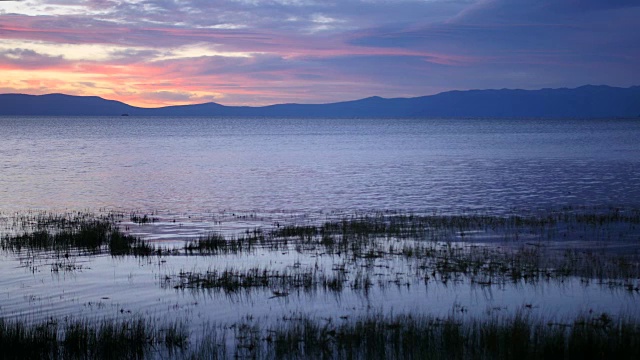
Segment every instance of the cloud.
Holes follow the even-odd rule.
[[[212,95],[200,95],[192,93],[187,92],[175,91],[157,91],[153,92],[147,92],[140,94],[140,96],[150,100],[158,100],[159,102],[166,103],[174,104],[179,103],[189,104],[198,103],[211,102],[215,100],[216,96]]]
[[[147,0],[127,1],[105,0],[29,0],[22,2],[0,2],[0,65],[5,79],[0,86],[29,92],[28,84],[32,84],[34,93],[43,87],[37,83],[56,86],[52,91],[106,96],[144,106],[213,100],[229,104],[267,104],[271,102],[327,102],[374,95],[393,96],[416,96],[457,88],[570,86],[592,83],[626,86],[640,83],[640,70],[636,64],[640,54],[640,8],[637,1],[557,0],[250,0],[219,1],[207,0]]]
[[[597,10],[640,7],[640,3],[635,0],[609,0],[605,1],[597,0],[564,0],[556,1],[546,0],[546,6],[556,9],[572,12],[581,12]]]
[[[25,69],[43,69],[57,67],[65,63],[64,59],[60,56],[50,56],[44,55],[30,49],[12,48],[14,49],[0,49],[0,67],[8,68],[6,67]]]
[[[415,49],[421,48],[430,49],[435,52],[465,54],[477,59],[485,59],[493,61],[510,58],[519,59],[526,53],[533,62],[546,58],[568,56],[575,62],[575,55],[580,54],[585,57],[583,61],[595,60],[607,54],[613,56],[619,53],[635,52],[640,46],[639,26],[636,20],[640,13],[640,8],[627,1],[618,1],[605,6],[595,6],[596,1],[555,1],[521,0],[497,1],[480,1],[466,10],[462,16],[455,16],[449,21],[413,28],[394,29],[380,28],[358,34],[351,39],[351,43],[355,45]],[[591,11],[585,11],[575,3],[592,3]]]

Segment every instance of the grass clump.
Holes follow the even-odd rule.
[[[640,359],[640,323],[634,319],[612,316],[607,313],[583,315],[569,321],[555,322],[518,313],[500,317],[475,318],[453,315],[443,318],[420,314],[385,315],[373,313],[353,318],[313,318],[305,315],[284,317],[274,322],[260,323],[248,317],[234,324],[204,328],[195,344],[191,343],[184,325],[175,323],[159,328],[154,322],[140,318],[125,320],[105,320],[101,322],[75,321],[58,322],[52,319],[43,323],[31,325],[18,321],[0,320],[0,345],[2,359],[85,359],[226,358],[230,353],[239,358],[290,359],[310,358],[319,359],[402,359],[409,358],[442,359],[510,359],[527,360],[550,359]]]
[[[85,321],[70,321],[63,324],[52,320],[42,324],[28,325],[18,321],[6,321],[0,318],[0,346],[2,359],[142,359],[173,356],[186,350],[188,335],[183,326],[174,323],[166,328],[158,328],[151,322],[142,318],[132,320],[114,321],[105,320],[98,323],[92,323]]]
[[[269,289],[274,297],[284,297],[295,291],[300,291],[308,293],[322,290],[336,294],[349,287],[353,290],[366,292],[373,285],[369,276],[365,273],[361,273],[351,281],[344,273],[338,272],[325,273],[313,267],[294,267],[289,269],[279,270],[255,267],[247,269],[237,269],[229,267],[223,270],[209,270],[205,272],[196,272],[182,271],[174,275],[165,275],[161,287],[172,287],[178,290],[221,291],[228,294],[243,291],[249,292],[254,290]]]
[[[50,250],[59,251],[68,250],[74,248],[94,252],[98,251],[101,247],[108,243],[112,233],[117,233],[110,222],[97,220],[87,220],[87,221],[75,224],[71,227],[65,227],[61,229],[51,229],[43,228],[30,232],[25,232],[19,235],[12,236],[8,235],[1,239],[2,249],[6,249],[19,251],[23,249],[34,250]]]
[[[139,215],[135,213],[131,213],[129,218],[133,223],[140,224],[154,223],[154,222],[158,221],[158,218],[153,217],[146,214],[142,215]]]
[[[3,250],[16,251],[28,250],[33,251],[44,251],[67,252],[74,250],[88,252],[94,254],[106,251],[115,256],[129,255],[144,256],[153,254],[155,249],[139,238],[123,233],[111,219],[84,219],[80,221],[64,221],[58,219],[49,228],[39,223],[36,230],[15,235],[6,235],[0,239],[0,245]]]
[[[463,319],[452,317],[441,319],[429,316],[400,315],[394,316],[368,315],[355,320],[336,324],[320,319],[316,320],[305,317],[280,323],[277,327],[270,328],[263,344],[266,357],[294,359],[303,358],[396,359],[414,358],[437,359],[563,359],[637,359],[640,355],[640,324],[628,319],[614,319],[605,314],[594,317],[580,317],[566,324],[555,324],[517,314],[509,317],[481,319]]]
[[[146,242],[137,237],[125,234],[117,230],[113,230],[110,234],[108,245],[110,254],[114,256],[132,255],[139,256],[148,256],[157,252],[157,250]]]
[[[264,235],[261,231],[256,229],[252,232],[247,231],[244,235],[230,238],[225,238],[225,236],[219,233],[212,233],[193,241],[185,243],[183,250],[188,254],[215,255],[222,255],[248,253],[254,251],[258,243],[264,242]]]
[[[8,322],[0,318],[0,348],[2,352],[2,358],[7,359],[27,359],[54,358],[58,356],[60,344],[58,340],[57,325],[46,323],[33,326],[29,326],[19,322]]]

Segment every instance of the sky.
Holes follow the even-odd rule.
[[[640,84],[640,0],[227,0],[131,0],[34,0],[12,1],[0,0],[0,93],[95,95],[144,107],[214,102],[226,105],[266,105],[278,103],[323,103],[372,97],[415,97],[451,90],[502,88],[538,89],[542,88],[575,87],[588,84],[626,87]]]

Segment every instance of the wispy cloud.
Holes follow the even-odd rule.
[[[27,0],[23,1],[0,1],[0,90],[32,93],[59,92],[102,96],[147,106],[213,101],[229,104],[259,105],[281,102],[327,102],[373,95],[390,96],[418,96],[450,89],[501,87],[533,88],[551,86],[574,86],[592,82],[626,86],[640,83],[640,69],[636,64],[640,54],[640,8],[637,1],[625,0],[602,1],[542,0],[264,0],[211,1],[207,0],[52,0]]]

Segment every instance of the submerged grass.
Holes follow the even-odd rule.
[[[640,210],[611,208],[598,210],[566,209],[525,216],[455,215],[420,215],[396,213],[372,213],[315,224],[277,226],[269,230],[256,229],[231,236],[215,233],[185,242],[183,248],[165,252],[155,248],[139,238],[121,231],[117,223],[124,215],[92,216],[83,212],[69,215],[41,214],[15,217],[14,222],[22,232],[6,233],[0,240],[0,247],[10,251],[54,251],[67,257],[73,251],[96,253],[107,252],[114,256],[183,255],[218,256],[250,254],[258,250],[277,252],[295,251],[303,255],[337,257],[345,270],[339,277],[316,272],[312,274],[286,273],[263,269],[268,275],[256,278],[258,274],[239,274],[238,270],[230,269],[202,274],[193,273],[179,277],[179,283],[172,285],[182,288],[218,288],[228,292],[241,288],[272,287],[277,278],[282,288],[299,288],[301,281],[298,277],[305,275],[306,288],[344,289],[346,284],[353,288],[366,289],[372,286],[372,268],[383,261],[410,266],[415,279],[447,281],[464,277],[476,284],[489,285],[508,282],[562,280],[568,277],[577,277],[623,287],[631,291],[640,292]],[[156,218],[131,214],[130,219],[137,223],[153,222]],[[561,244],[577,241],[577,248]],[[53,270],[71,269],[63,264]],[[613,251],[607,248],[609,244],[616,244]],[[624,250],[615,251],[616,245]]]
[[[320,289],[332,292],[340,292],[347,284],[347,280],[344,274],[326,274],[313,267],[305,268],[296,267],[289,270],[285,269],[281,271],[271,269],[254,267],[246,270],[241,270],[230,268],[221,271],[215,270],[210,270],[203,273],[180,271],[177,275],[165,276],[162,286],[182,290],[188,289],[195,290],[206,290],[221,291],[227,293],[232,293],[257,289],[270,289],[274,297],[288,296],[290,292],[300,290],[304,292],[316,291]],[[358,289],[358,278],[350,283],[353,290]]]
[[[458,216],[375,213],[312,224],[276,226],[267,230],[256,229],[231,236],[214,233],[189,241],[174,251],[161,252],[140,239],[120,230],[117,222],[122,216],[93,217],[86,214],[60,215],[33,215],[16,218],[18,226],[1,236],[0,244],[5,251],[55,251],[63,261],[69,252],[108,253],[114,256],[142,256],[156,254],[167,256],[237,256],[262,251],[290,258],[289,251],[299,258],[293,263],[256,267],[241,261],[236,269],[225,262],[227,268],[210,268],[206,272],[183,271],[162,277],[162,286],[181,290],[235,292],[257,290],[269,292],[275,297],[286,297],[292,292],[326,291],[336,294],[348,289],[367,295],[371,287],[406,286],[432,281],[453,282],[464,280],[470,286],[489,286],[506,282],[525,283],[565,279],[571,277],[623,287],[632,292],[640,292],[640,211],[613,209],[594,212],[570,209],[529,216],[503,216],[467,215]],[[566,321],[551,321],[517,313],[505,317],[468,318],[457,313],[447,318],[436,318],[426,314],[382,315],[371,314],[349,319],[298,317],[284,318],[276,322],[255,322],[249,318],[238,323],[209,328],[192,340],[180,324],[159,328],[152,322],[141,319],[99,322],[54,320],[34,325],[0,319],[0,358],[105,358],[333,358],[526,359],[573,359],[640,358],[640,325],[637,319],[590,314]],[[75,269],[75,262],[55,261],[51,271]],[[131,214],[130,221],[140,224],[154,222],[153,218]],[[606,248],[613,243],[625,245],[623,252]],[[574,247],[562,245],[575,240],[581,246],[595,244],[599,246]]]
[[[636,291],[640,275],[640,210],[611,208],[592,212],[584,209],[566,209],[527,216],[502,216],[470,215],[458,216],[387,214],[381,213],[328,222],[320,225],[292,225],[276,229],[269,235],[276,239],[288,239],[298,250],[339,256],[344,255],[354,263],[359,259],[392,259],[403,258],[407,261],[416,261],[424,276],[439,277],[463,276],[475,278],[484,283],[512,281],[534,281],[566,278],[571,276],[604,281],[619,280]]]
[[[227,237],[219,233],[212,233],[206,236],[198,238],[197,240],[186,242],[183,248],[186,254],[213,255],[222,255],[246,253],[250,253],[254,251],[259,244],[265,244],[265,235],[261,230],[257,229],[253,231],[247,231],[243,234],[239,236]]]
[[[121,230],[117,223],[125,217],[122,213],[95,217],[85,213],[16,215],[13,221],[17,228],[0,237],[0,247],[10,251],[54,251],[66,257],[76,251],[95,253],[107,252],[114,256],[180,255],[221,256],[251,254],[258,250],[277,252],[296,251],[302,255],[335,257],[346,263],[347,271],[339,278],[328,275],[323,279],[312,276],[314,284],[327,283],[328,290],[343,289],[347,285],[358,288],[370,288],[370,272],[359,278],[348,277],[347,273],[358,274],[357,268],[363,267],[370,271],[376,262],[389,261],[411,265],[414,278],[443,281],[464,277],[476,284],[485,285],[508,282],[562,280],[568,277],[576,277],[624,287],[630,291],[640,292],[640,210],[611,208],[598,210],[566,209],[525,216],[456,215],[420,215],[396,213],[372,213],[314,224],[276,226],[268,230],[256,229],[231,236],[215,233],[185,242],[182,248],[164,252]],[[212,279],[212,274],[193,274],[175,286],[186,288],[220,288],[226,291],[256,286],[248,282],[253,276],[235,276],[234,281]],[[268,277],[268,284],[278,277],[288,288],[299,287],[293,276],[272,273]],[[131,221],[142,224],[155,221],[154,217],[129,214]],[[53,270],[74,269],[63,264]],[[561,244],[578,241],[576,247]],[[230,274],[239,270],[227,269]]]

